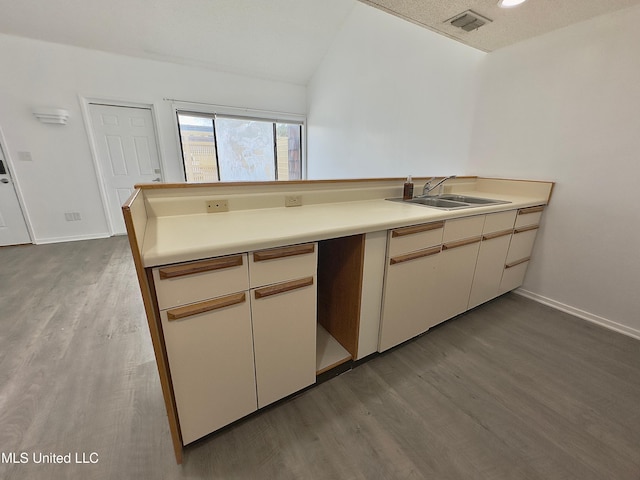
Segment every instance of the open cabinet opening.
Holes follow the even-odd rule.
[[[357,359],[363,276],[365,235],[355,235],[318,242],[317,303],[317,311],[318,325],[316,358],[317,376],[351,360]]]

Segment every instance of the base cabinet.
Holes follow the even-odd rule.
[[[251,303],[255,360],[255,368],[258,408],[261,408],[304,388],[314,383],[316,378],[316,280],[312,276],[251,291]]]
[[[513,233],[507,255],[500,285],[500,293],[505,293],[521,286],[523,282],[527,270],[544,207],[538,206],[518,210]]]
[[[240,418],[249,414],[257,409],[250,307],[247,294],[243,293],[217,298],[218,306],[205,304],[213,302],[202,302],[179,308],[161,311],[162,326],[164,331],[166,348],[171,370],[173,387],[182,435],[183,444],[187,444]],[[214,309],[199,313],[199,311],[213,307]]]
[[[156,268],[152,272],[160,310],[160,318],[183,446],[190,443],[261,408],[308,386],[315,382],[316,310],[316,243],[283,247]]]
[[[480,237],[468,239],[466,243],[447,248],[447,244],[443,245],[443,250],[438,269],[436,293],[436,300],[431,309],[436,310],[434,321],[430,327],[442,322],[466,311],[470,294],[480,242]]]
[[[435,281],[441,249],[439,246],[415,252],[413,257],[408,258],[398,261],[391,258],[387,267],[379,345],[380,352],[386,350],[428,330],[435,323],[433,307],[438,301],[435,285]]]
[[[499,236],[489,237],[484,237],[480,245],[472,289],[470,294],[468,308],[471,309],[496,297],[502,293],[500,286],[503,274],[506,257],[512,234],[512,230],[508,230],[503,234]]]
[[[516,219],[517,211],[502,212],[486,215],[482,233],[482,239],[478,254],[472,287],[469,298],[468,309],[473,308],[500,295],[502,292],[500,287],[507,255],[512,238],[514,223]]]
[[[432,327],[521,285],[526,271],[543,207],[538,206],[523,209],[466,217],[396,229],[389,232],[379,343],[379,351],[383,351],[418,335]]]

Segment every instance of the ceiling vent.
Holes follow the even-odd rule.
[[[445,23],[448,22],[455,27],[460,28],[468,32],[475,30],[479,28],[487,23],[491,23],[492,20],[476,13],[470,10],[468,10],[451,18],[445,21]]]

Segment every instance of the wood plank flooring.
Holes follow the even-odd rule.
[[[512,294],[496,299],[346,373],[188,447],[182,467],[175,464],[152,350],[126,237],[49,245],[0,248],[0,453],[28,453],[29,464],[0,463],[0,478],[8,480],[29,479],[363,479],[523,479],[640,480],[640,342]],[[98,453],[96,464],[34,464],[32,454],[71,454],[74,463],[76,453]]]

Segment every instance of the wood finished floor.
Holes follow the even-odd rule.
[[[640,342],[564,314],[511,293],[440,326],[421,337],[188,448],[182,467],[175,464],[154,358],[126,238],[116,238],[50,245],[0,248],[0,451],[4,453],[98,453],[98,464],[0,464],[0,479],[333,479],[509,479],[588,479],[640,480]]]

